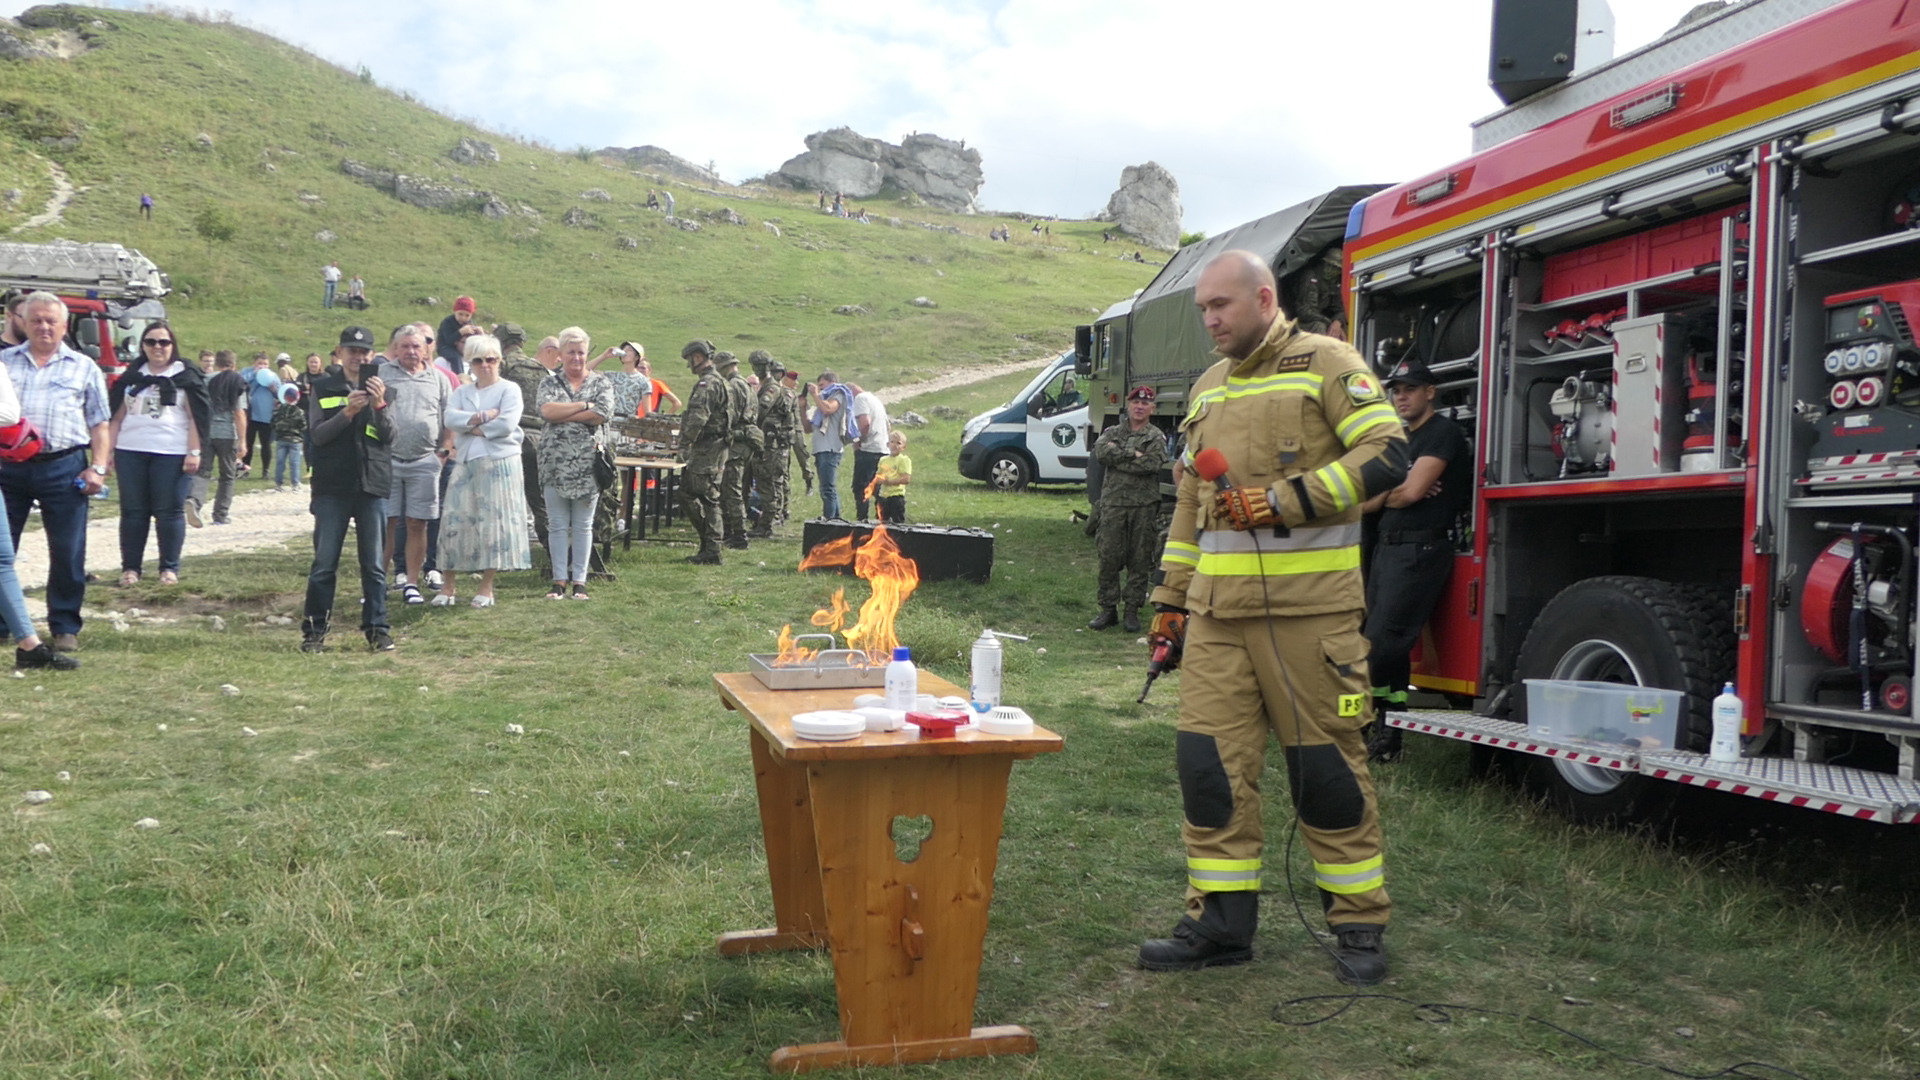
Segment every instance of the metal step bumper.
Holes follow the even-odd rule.
[[[1646,752],[1620,747],[1607,747],[1530,737],[1525,725],[1461,711],[1421,710],[1387,713],[1387,723],[1393,727],[1518,752],[1572,761],[1855,818],[1891,824],[1920,823],[1920,782],[1875,772],[1781,758],[1752,758],[1730,763],[1714,762],[1702,754],[1670,750]]]

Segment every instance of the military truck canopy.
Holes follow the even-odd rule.
[[[1327,248],[1343,242],[1350,210],[1355,204],[1387,185],[1348,185],[1179,249],[1156,277],[1132,302],[1129,379],[1137,380],[1146,375],[1165,372],[1204,370],[1213,347],[1193,307],[1193,289],[1202,268],[1218,253],[1237,249],[1250,250],[1266,259],[1280,281],[1312,264]]]

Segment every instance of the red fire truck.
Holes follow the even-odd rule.
[[[119,376],[138,353],[134,344],[148,323],[167,317],[162,298],[171,291],[169,277],[138,251],[117,244],[58,241],[50,244],[0,242],[0,299],[9,300],[23,292],[42,290],[59,295],[69,308],[68,344],[94,359],[110,382]]]
[[[1350,214],[1344,246],[1352,338],[1382,372],[1408,356],[1425,360],[1441,378],[1441,409],[1469,430],[1477,464],[1474,500],[1455,530],[1456,554],[1445,596],[1418,648],[1415,684],[1451,696],[1459,710],[1393,713],[1394,727],[1474,743],[1476,762],[1521,765],[1566,811],[1585,819],[1659,819],[1685,783],[1886,823],[1920,822],[1920,697],[1915,696],[1916,539],[1920,537],[1920,34],[1920,14],[1908,0],[1748,0],[1482,120],[1473,157],[1365,198]],[[1728,681],[1744,704],[1742,754],[1732,762],[1707,755],[1711,702]],[[1646,730],[1602,720],[1623,684],[1681,692],[1642,700]]]

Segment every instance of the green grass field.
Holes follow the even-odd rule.
[[[772,922],[744,724],[720,708],[710,680],[810,613],[844,579],[797,574],[797,526],[786,536],[718,569],[685,566],[685,544],[640,545],[588,604],[547,603],[534,573],[504,576],[497,610],[395,609],[399,653],[297,653],[297,629],[260,625],[266,615],[298,613],[304,554],[198,559],[179,589],[98,590],[95,605],[139,605],[178,622],[89,631],[82,673],[0,682],[0,785],[15,809],[1,825],[0,1074],[10,1077],[703,1077],[761,1075],[776,1048],[837,1037],[831,971],[824,953],[720,959],[714,936]],[[966,646],[983,625],[1033,636],[1008,648],[1007,697],[1065,736],[1066,750],[1015,766],[977,1021],[1031,1025],[1039,1056],[938,1065],[949,1076],[1509,1078],[1652,1075],[1538,1024],[1490,1012],[1421,1013],[1405,1002],[1446,1002],[1549,1020],[1619,1052],[1701,1076],[1741,1061],[1767,1061],[1812,1078],[1910,1078],[1917,1065],[1913,834],[1701,793],[1674,842],[1568,826],[1508,787],[1470,783],[1462,746],[1413,738],[1406,763],[1378,770],[1396,909],[1388,996],[1347,1004],[1287,892],[1313,913],[1305,855],[1287,838],[1283,773],[1270,773],[1268,898],[1254,965],[1190,975],[1148,975],[1132,967],[1137,941],[1171,928],[1183,881],[1172,743],[1178,673],[1137,706],[1146,653],[1131,637],[1088,633],[1094,557],[1070,511],[1085,505],[1078,488],[998,496],[953,474],[958,422],[941,421],[914,434],[916,521],[987,526],[997,535],[993,583],[927,582],[908,601],[899,625],[925,668],[963,682]],[[1009,378],[912,403],[985,407],[1020,384]],[[45,806],[16,801],[31,788],[55,794]]]

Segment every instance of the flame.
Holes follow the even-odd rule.
[[[777,641],[778,652],[771,666],[781,667],[804,663],[810,660],[819,650],[796,646],[790,625],[783,626]]]
[[[901,555],[897,544],[883,526],[875,526],[866,544],[855,551],[852,534],[814,548],[799,565],[799,571],[852,564],[856,575],[870,584],[872,593],[860,607],[858,625],[843,628],[850,609],[844,598],[845,588],[835,591],[829,606],[816,611],[809,621],[827,633],[842,633],[850,648],[863,649],[871,666],[886,665],[899,642],[894,627],[900,607],[918,586],[919,577],[916,563]],[[804,661],[812,652],[794,647],[789,630],[783,627],[780,653],[774,662],[777,667]]]

